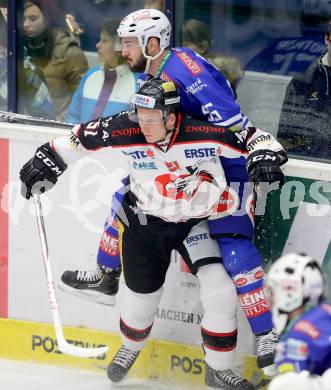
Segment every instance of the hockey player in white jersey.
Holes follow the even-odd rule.
[[[49,183],[54,184],[70,163],[92,151],[105,147],[119,147],[129,164],[129,182],[115,215],[120,227],[124,283],[120,305],[120,326],[123,344],[108,368],[108,375],[111,381],[118,382],[124,378],[146,343],[152,327],[155,312],[162,294],[162,289],[172,249],[180,252],[193,274],[199,277],[204,314],[201,330],[205,355],[206,371],[205,381],[210,387],[232,390],[254,389],[253,385],[232,371],[237,336],[236,323],[236,296],[234,286],[220,262],[220,254],[216,242],[210,239],[206,219],[211,216],[225,216],[235,212],[239,205],[239,196],[226,182],[225,171],[232,169],[232,160],[237,169],[239,163],[245,164],[247,156],[261,151],[264,144],[259,141],[264,132],[255,128],[250,128],[245,139],[222,127],[190,118],[178,111],[179,97],[174,83],[151,78],[132,99],[137,110],[112,117],[104,118],[74,127],[70,135],[58,138],[38,148],[34,157],[23,166],[20,175],[23,184],[24,196],[28,198],[35,192],[43,192],[49,188]],[[271,135],[268,139],[269,152],[275,171],[285,161],[283,148]],[[196,250],[191,244],[190,236],[203,233],[206,240]],[[253,159],[251,163],[255,168],[261,164],[261,159]],[[222,166],[219,154],[225,158]],[[200,151],[208,149],[208,154]]]
[[[180,111],[200,120],[238,132],[234,140],[240,137],[245,140],[251,135],[249,120],[238,104],[229,83],[221,72],[205,59],[190,49],[180,47],[170,48],[171,25],[166,15],[155,9],[142,9],[129,14],[122,20],[118,29],[119,48],[131,71],[145,71],[141,78],[144,82],[152,75],[161,79],[174,82],[180,96]],[[273,363],[274,353],[274,345],[278,338],[272,327],[271,315],[267,302],[264,285],[263,259],[253,242],[254,230],[254,218],[252,210],[239,216],[208,220],[211,235],[217,242],[222,253],[223,265],[234,281],[239,298],[256,341],[258,367],[263,368]],[[65,271],[62,276],[60,287],[70,293],[103,303],[114,304],[117,291],[120,271],[120,261],[118,239],[119,235],[116,225],[108,224],[108,217],[105,223],[97,257],[97,268],[92,271],[82,269]],[[236,165],[233,158],[230,167],[225,172],[228,183],[235,182],[240,183],[238,192],[240,205],[242,201],[242,189],[248,180],[252,182],[262,180],[269,182],[284,182],[284,176],[279,168],[279,163],[284,162],[284,156],[280,152],[275,154],[269,148],[270,135],[263,133],[255,133],[254,137],[259,146],[256,154],[251,153],[247,162],[248,173],[245,159],[238,157]],[[192,162],[198,154],[202,157],[210,152],[201,144],[198,150],[193,143],[191,148],[187,145],[186,158]],[[215,158],[220,158],[222,166],[231,160],[218,154],[217,149],[212,149]],[[176,165],[171,165],[168,170],[176,171]],[[251,164],[257,159],[261,160],[259,165]]]

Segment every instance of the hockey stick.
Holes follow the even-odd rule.
[[[33,195],[35,206],[38,228],[42,251],[49,297],[49,301],[52,313],[54,326],[59,350],[63,353],[80,357],[96,357],[106,353],[109,347],[87,348],[75,346],[67,342],[64,337],[62,327],[58,305],[55,292],[55,288],[48,253],[48,247],[41,202],[39,193]]]
[[[0,111],[0,122],[5,122],[22,124],[33,125],[52,127],[65,128],[70,128],[70,129],[75,125],[71,124],[62,122],[54,120],[35,117],[23,114],[19,114],[11,112],[4,111]]]

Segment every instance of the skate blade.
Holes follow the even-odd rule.
[[[91,290],[91,291],[75,289],[67,285],[61,281],[62,282],[59,282],[57,286],[63,291],[72,295],[97,303],[110,306],[115,306],[116,304],[116,300],[115,295],[108,295]]]

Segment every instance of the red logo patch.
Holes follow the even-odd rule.
[[[254,273],[254,278],[258,280],[263,278],[264,276],[264,272],[261,270],[258,271]]]
[[[269,290],[264,287],[262,287],[250,292],[240,295],[241,304],[245,312],[247,318],[253,318],[262,314],[270,311],[270,303],[269,299],[270,295]]]
[[[256,200],[252,199],[249,207],[249,210],[252,216],[253,218],[255,214],[255,201]]]
[[[245,278],[240,278],[235,281],[235,285],[238,287],[242,287],[242,286],[246,285],[247,281],[247,279]]]
[[[182,257],[180,260],[180,272],[189,273],[191,273],[191,271],[188,266],[183,259]]]
[[[161,79],[165,81],[172,81],[170,77],[168,76],[170,75],[165,74],[167,73],[163,71],[160,76]]]
[[[225,190],[222,194],[220,198],[220,200],[217,206],[216,212],[218,213],[222,213],[227,211],[233,207],[235,200],[234,196],[229,192]]]
[[[151,15],[150,17],[150,11],[148,10],[144,11],[140,11],[142,12],[137,13],[133,16],[133,20],[136,21],[148,19],[150,19]]]
[[[119,239],[106,232],[104,232],[100,244],[100,250],[107,254],[107,255],[114,256],[118,256],[119,254]]]
[[[176,54],[181,61],[186,67],[190,72],[191,74],[195,76],[201,73],[202,69],[199,65],[199,64],[194,61],[187,53],[183,52],[176,53]]]
[[[297,323],[294,328],[295,331],[300,332],[306,334],[312,338],[312,339],[316,339],[320,336],[320,332],[319,331],[313,324],[306,320],[302,320],[298,322]]]
[[[171,162],[165,162],[165,164],[170,172],[173,172],[179,169],[180,169],[179,164],[177,161],[173,161]]]
[[[155,182],[157,190],[162,196],[177,200],[183,199],[187,201],[192,199],[194,195],[203,181],[211,182],[213,178],[206,172],[201,172],[196,175],[183,174],[183,175],[168,174],[164,174],[159,176],[155,178]]]

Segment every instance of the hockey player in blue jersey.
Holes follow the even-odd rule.
[[[150,9],[142,9],[134,12],[123,19],[118,29],[120,49],[131,71],[144,72],[143,78],[147,79],[151,76],[175,82],[181,98],[181,111],[201,120],[225,127],[237,133],[239,139],[245,138],[250,121],[241,111],[232,91],[229,83],[218,69],[190,49],[180,48],[169,49],[171,32],[170,22],[162,12]],[[252,242],[254,227],[252,211],[248,205],[246,214],[239,216],[230,216],[220,221],[216,219],[209,221],[210,232],[219,244],[223,257],[224,266],[234,281],[244,310],[257,341],[258,366],[265,367],[273,363],[274,345],[278,337],[272,328],[271,315],[268,305],[268,298],[265,291],[261,256]],[[120,268],[118,238],[118,234],[115,223],[106,223],[98,255],[98,268],[95,272],[82,270],[76,271],[66,271],[62,276],[62,288],[72,293],[89,297],[94,293],[97,301],[101,294],[112,300],[117,291]],[[247,163],[238,158],[236,168],[227,170],[227,183],[239,183],[240,202],[243,200],[243,188],[246,181],[261,182],[284,182],[284,176],[279,168],[280,162],[268,149],[268,139],[262,138],[256,141],[263,145],[257,153],[250,156]],[[187,153],[202,153],[205,151],[189,150]],[[220,156],[222,164],[227,164]],[[259,159],[259,165],[254,164]],[[121,194],[117,194],[119,201]]]
[[[331,306],[324,301],[325,281],[320,267],[316,260],[308,256],[299,254],[288,254],[283,256],[272,265],[267,277],[267,281],[272,297],[272,312],[273,322],[280,338],[276,348],[276,356],[275,361],[277,372],[286,375],[275,378],[270,387],[271,390],[288,389],[290,384],[301,389],[300,383],[307,384],[307,389],[330,389],[331,385],[329,373],[323,379],[310,376],[302,372],[307,371],[313,375],[322,376],[331,366]],[[324,386],[318,387],[318,385],[324,382]],[[298,376],[292,373],[303,373]],[[330,387],[325,387],[327,382]]]

